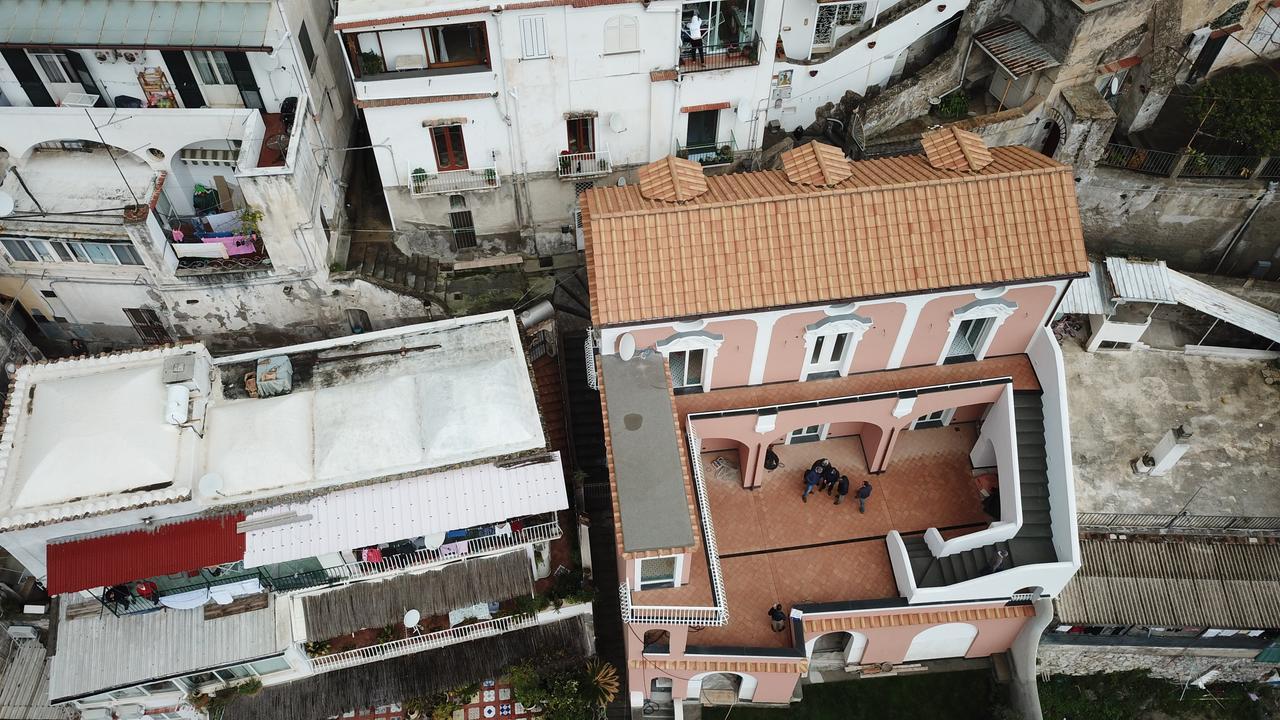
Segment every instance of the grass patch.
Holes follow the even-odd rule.
[[[1280,703],[1280,693],[1274,688],[1232,683],[1211,685],[1210,689],[1218,701],[1207,698],[1198,688],[1189,688],[1181,702],[1182,685],[1154,678],[1140,671],[1084,676],[1055,675],[1050,681],[1038,684],[1044,719],[1049,720],[1224,720],[1244,720],[1268,718]],[[1261,697],[1257,703],[1247,697],[1250,690]]]
[[[857,680],[804,686],[804,700],[788,709],[761,709],[742,706],[732,708],[731,720],[883,720],[921,720],[925,718],[944,718],[948,720],[995,720],[1013,715],[1003,715],[1002,694],[986,671],[927,674],[879,679]],[[728,708],[705,708],[702,715],[705,720],[724,720]]]

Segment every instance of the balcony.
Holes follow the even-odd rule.
[[[759,58],[760,41],[757,34],[737,40],[704,45],[701,59],[695,56],[692,46],[686,44],[682,46],[678,71],[683,74],[751,66],[758,64]]]
[[[212,600],[222,604],[224,599],[260,593],[271,588],[270,578],[260,570],[244,571],[229,570],[218,575],[213,574],[218,569],[204,569],[184,582],[173,583],[172,576],[158,578],[106,588],[98,597],[99,603],[118,617],[147,613],[167,608],[180,610],[201,608]]]
[[[558,177],[563,180],[573,180],[603,176],[612,172],[612,167],[609,149],[580,153],[563,153],[558,156]]]
[[[497,189],[501,183],[495,166],[482,167],[431,173],[421,168],[412,169],[409,173],[408,189],[412,197],[423,197],[439,194],[448,194],[467,191]]]
[[[726,166],[734,162],[737,150],[736,141],[732,132],[730,132],[728,138],[715,143],[699,144],[684,146],[677,143],[677,156],[699,162],[705,168],[710,168]]]
[[[539,616],[532,614],[520,614],[492,619],[392,641],[309,659],[315,673],[323,673],[456,644],[479,638],[492,636],[537,625]]]

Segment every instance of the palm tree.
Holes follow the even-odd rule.
[[[615,698],[620,688],[619,678],[616,669],[608,662],[596,657],[592,657],[586,661],[586,680],[584,693],[593,705],[603,708]]]

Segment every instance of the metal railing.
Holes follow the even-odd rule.
[[[1108,145],[1097,164],[1143,173],[1166,176],[1171,174],[1178,157],[1178,153],[1137,148],[1113,143]]]
[[[577,153],[563,153],[557,157],[558,177],[562,179],[569,179],[588,178],[608,174],[612,171],[610,151],[606,150]]]
[[[1208,155],[1197,153],[1190,153],[1179,175],[1186,177],[1249,179],[1261,160],[1260,156],[1242,156]]]
[[[1258,173],[1258,179],[1280,179],[1280,156],[1276,157],[1270,157]]]
[[[490,535],[467,540],[465,550],[449,544],[434,550],[425,549],[406,554],[388,556],[379,562],[361,561],[280,577],[272,581],[278,591],[285,592],[305,589],[325,585],[344,583],[410,568],[418,568],[517,547],[529,544],[554,540],[563,535],[557,520],[527,527],[507,535]]]
[[[164,609],[163,598],[198,590],[212,590],[217,587],[256,578],[265,592],[274,588],[271,578],[259,569],[246,572],[231,572],[215,577],[206,577],[202,574],[199,579],[181,586],[158,589],[154,599],[145,598],[131,591],[127,595],[119,592],[114,592],[114,588],[106,588],[97,596],[104,607],[118,617],[151,612]]]
[[[735,41],[724,41],[713,44],[704,44],[699,52],[689,43],[682,44],[679,68],[680,74],[750,66],[758,63],[761,44],[757,33]]]
[[[714,143],[700,144],[684,146],[677,143],[677,156],[698,162],[704,167],[717,167],[731,164],[735,158],[737,150],[736,139],[731,131],[728,139]]]
[[[1178,514],[1149,514],[1095,513],[1083,512],[1077,514],[1077,523],[1081,530],[1096,529],[1132,529],[1136,530],[1181,529],[1229,530],[1280,530],[1280,517],[1216,516]]]
[[[584,343],[585,364],[586,372],[586,380],[589,387],[593,390],[598,390],[598,376],[596,366],[594,339],[592,330],[589,327]]]
[[[727,623],[726,612],[719,607],[677,606],[642,606],[632,605],[630,600],[631,590],[628,582],[624,580],[619,589],[623,621],[627,623],[660,624],[675,624],[695,626],[719,626]]]
[[[481,167],[432,173],[419,169],[409,171],[408,189],[412,197],[420,197],[436,194],[454,193],[464,191],[494,189],[499,188],[500,180],[495,166]]]
[[[477,622],[436,632],[413,636],[389,642],[327,655],[309,658],[314,672],[321,673],[379,661],[464,642],[483,637],[488,637],[536,625],[538,621],[536,614],[521,614]]]

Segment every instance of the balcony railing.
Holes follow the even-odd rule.
[[[1166,176],[1170,174],[1177,158],[1177,153],[1144,149],[1116,144],[1109,144],[1099,162],[1100,165],[1119,168],[1149,174]]]
[[[592,330],[588,329],[587,335],[584,341],[584,353],[587,385],[593,390],[598,390],[598,382],[599,380],[596,365],[596,360],[594,340]]]
[[[761,43],[757,34],[742,39],[703,45],[700,56],[690,44],[686,43],[682,46],[679,70],[682,74],[749,66],[758,64]]]
[[[632,605],[630,600],[631,592],[628,582],[624,581],[620,586],[619,591],[623,622],[628,623],[655,624],[672,624],[696,626],[719,626],[727,623],[727,615],[723,609],[718,607],[675,606],[642,606]]]
[[[612,173],[612,168],[609,149],[605,150],[579,153],[566,153],[558,156],[558,176],[562,179],[575,179],[595,177]]]
[[[1099,165],[1118,168],[1136,172],[1172,178],[1184,177],[1195,178],[1240,180],[1268,180],[1280,177],[1280,158],[1265,156],[1212,155],[1190,150],[1172,152],[1146,149],[1110,143],[1098,161]]]
[[[495,166],[482,167],[432,173],[421,169],[410,170],[408,188],[412,197],[422,197],[435,194],[443,194],[474,190],[497,189],[501,183]]]
[[[322,673],[383,660],[456,644],[479,638],[492,636],[536,625],[539,619],[533,614],[522,614],[493,619],[393,641],[325,656],[310,658],[315,673]]]
[[[143,598],[132,591],[126,594],[122,592],[113,592],[113,588],[106,588],[98,597],[101,604],[118,617],[152,612],[166,607],[161,601],[162,599],[196,591],[211,591],[220,586],[256,579],[264,591],[273,588],[270,578],[260,570],[231,572],[215,577],[207,577],[202,574],[190,583],[181,586],[158,589],[154,599]],[[202,607],[206,602],[195,607]]]
[[[698,162],[704,167],[718,167],[728,165],[734,161],[737,150],[736,141],[731,131],[728,139],[712,143],[683,146],[677,143],[677,156]]]
[[[534,543],[551,541],[561,537],[561,530],[557,520],[546,523],[524,527],[519,531],[504,535],[491,535],[465,541],[465,549],[451,544],[434,550],[425,549],[406,554],[386,557],[380,562],[362,561],[335,566],[274,579],[273,584],[278,591],[294,591],[313,587],[350,582],[381,574],[412,568],[419,568]]]

